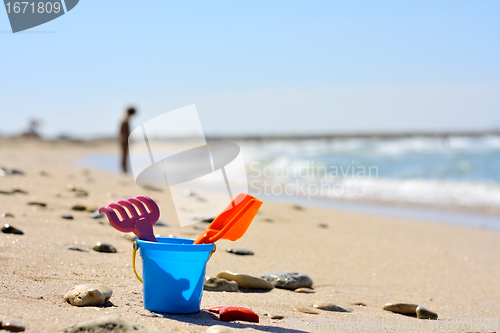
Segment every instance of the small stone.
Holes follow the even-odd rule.
[[[227,252],[239,255],[254,255],[254,252],[250,250],[248,250],[241,248],[227,248],[226,250]]]
[[[270,317],[269,315],[270,319],[279,320],[284,319],[284,316],[282,315],[270,315]]]
[[[67,250],[69,250],[81,252],[90,252],[87,250],[83,249],[79,247],[68,247]]]
[[[13,192],[9,191],[0,190],[0,194],[9,195],[13,194],[11,193]]]
[[[235,333],[241,331],[227,326],[219,325],[215,325],[213,326],[208,327],[205,333]]]
[[[168,224],[167,224],[161,220],[159,220],[153,225],[155,226],[164,227],[168,227]]]
[[[332,303],[322,302],[317,302],[311,305],[317,309],[328,311],[339,312],[352,312],[352,310],[338,305]]]
[[[229,281],[225,279],[221,278],[213,277],[207,277],[205,280],[203,289],[207,291],[219,291],[234,292],[238,291],[239,287],[237,282],[233,281]]]
[[[275,287],[280,288],[286,289],[293,290],[304,287],[308,288],[312,287],[313,283],[312,279],[308,276],[306,274],[294,272],[277,272],[273,273],[269,273],[263,274],[260,277],[272,283]]]
[[[86,211],[92,213],[100,209],[99,208],[99,207],[95,205],[89,205],[91,206],[86,206]]]
[[[0,322],[1,326],[2,329],[5,330],[12,332],[20,332],[25,331],[25,327],[22,323],[18,322],[15,322],[8,321],[4,322]]]
[[[298,288],[294,290],[294,292],[299,293],[315,293],[315,290],[311,288]]]
[[[105,253],[116,253],[117,251],[115,247],[111,245],[106,243],[102,243],[98,242],[93,248],[94,251]]]
[[[305,209],[301,206],[299,205],[292,205],[291,207],[296,210],[297,210],[301,211]]]
[[[282,315],[277,314],[265,313],[264,315],[269,317],[270,319],[279,320],[284,319],[284,316]]]
[[[26,174],[22,171],[17,169],[10,169],[8,173],[8,174],[13,175],[24,175]]]
[[[102,284],[81,284],[83,285],[78,285],[72,288],[64,297],[65,300],[72,305],[77,306],[98,306],[104,304],[108,302],[113,293],[112,289]]]
[[[97,209],[96,212],[95,210],[91,216],[92,219],[97,219],[104,218],[107,216],[103,213],[99,213],[99,212]]]
[[[61,217],[64,219],[72,220],[74,219],[73,215],[69,214],[63,214]]]
[[[193,229],[198,230],[206,230],[206,228],[202,227],[203,226],[193,225]]]
[[[310,314],[319,314],[319,312],[313,309],[306,307],[298,305],[294,305],[293,308],[300,312]]]
[[[28,193],[28,192],[18,188],[14,188],[11,192],[13,193],[17,193],[27,195]]]
[[[1,229],[3,233],[10,234],[23,235],[24,233],[23,231],[12,226],[8,224],[5,224]]]
[[[72,210],[77,211],[84,211],[88,208],[84,205],[76,204],[77,205],[73,205],[71,208]]]
[[[353,302],[349,304],[351,304],[352,305],[361,306],[365,306],[367,305],[363,302]]]
[[[58,332],[61,333],[157,333],[158,331],[152,329],[144,326],[144,325],[128,321],[119,316],[110,315],[89,321],[78,324],[72,325]]]
[[[39,202],[33,201],[32,202],[28,202],[28,205],[32,205],[36,206],[45,207],[47,206],[47,204],[43,202]]]
[[[405,315],[416,315],[416,310],[418,306],[419,305],[407,303],[387,303],[383,308],[384,310]]]
[[[418,319],[426,319],[437,320],[438,318],[438,314],[424,307],[420,306],[419,305],[416,309],[416,314]]]
[[[318,227],[323,228],[325,229],[329,227],[328,224],[322,223],[318,224]]]
[[[131,233],[125,233],[121,236],[124,238],[130,241],[134,242],[137,238],[137,237],[134,233],[130,232]]]
[[[270,222],[268,223],[274,222],[274,219],[270,218],[264,218],[265,223],[266,222]]]
[[[15,217],[14,214],[10,213],[2,213],[2,217],[5,218],[13,218]]]
[[[85,190],[81,188],[72,186],[73,185],[68,185],[68,190],[72,192],[74,192],[76,197],[86,197],[88,196],[88,192]]]
[[[234,273],[228,271],[224,271],[217,274],[217,277],[225,279],[229,281],[237,281],[239,288],[244,289],[255,289],[270,290],[274,289],[273,284],[263,279],[244,274]]]
[[[50,174],[47,172],[42,170],[42,171],[39,172],[39,175],[42,176],[46,177],[50,177]]]

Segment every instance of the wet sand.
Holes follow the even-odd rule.
[[[112,150],[116,147],[62,142],[54,143],[1,140],[0,167],[20,169],[26,174],[0,177],[0,190],[7,191],[17,188],[29,193],[0,194],[0,213],[13,213],[15,218],[0,218],[2,225],[8,223],[22,230],[24,235],[0,234],[0,321],[12,320],[22,322],[29,332],[54,332],[73,324],[113,314],[164,332],[204,332],[208,326],[221,324],[251,332],[282,332],[375,331],[379,326],[392,327],[392,331],[491,332],[499,329],[485,326],[489,320],[498,319],[500,311],[500,232],[304,206],[300,211],[288,204],[266,201],[245,236],[236,242],[220,241],[217,245],[218,250],[207,264],[207,276],[214,276],[223,269],[258,276],[263,273],[281,271],[297,271],[309,275],[314,281],[315,294],[300,294],[278,288],[268,292],[203,292],[202,309],[224,305],[248,307],[260,315],[260,323],[223,323],[206,311],[191,315],[173,315],[149,312],[142,307],[142,285],[135,278],[131,266],[132,244],[104,220],[90,219],[91,212],[72,211],[71,206],[78,204],[97,207],[124,198],[144,193],[164,205],[169,199],[166,193],[138,188],[130,177],[81,168],[76,163],[77,159],[92,152]],[[113,289],[112,305],[107,307],[74,307],[64,301],[63,296],[75,284],[104,283]],[[381,310],[387,302],[403,302],[420,304],[438,313],[439,321],[430,322]],[[154,228],[158,235],[194,238],[201,232],[196,227],[207,227],[203,222],[182,228],[172,225],[168,209],[164,209],[161,219],[170,226]],[[194,197],[186,197],[181,214],[203,217],[210,202],[227,198],[199,191],[195,193],[207,201],[201,201]],[[330,302],[353,309],[351,313],[321,311],[319,315],[304,314],[292,309],[293,304],[307,305],[316,300]],[[117,254],[98,253],[91,249],[99,241],[113,244],[118,250]],[[255,256],[237,256],[224,251],[228,246],[246,248],[255,252]],[[90,194],[86,197],[77,197],[67,186],[81,187]],[[284,315],[283,320],[270,320],[264,313]],[[67,251],[69,246],[77,246],[90,252]],[[27,205],[33,201],[45,202],[47,207]],[[74,220],[61,219],[61,214],[73,214]],[[354,306],[352,302],[363,302],[367,306]]]

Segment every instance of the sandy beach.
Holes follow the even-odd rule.
[[[136,280],[131,265],[132,242],[126,239],[104,219],[92,219],[90,211],[111,202],[141,194],[147,195],[161,203],[169,201],[166,193],[138,188],[131,177],[83,168],[77,164],[78,159],[94,151],[114,151],[115,146],[86,143],[4,140],[0,141],[0,167],[21,170],[25,175],[5,175],[0,178],[0,190],[6,192],[19,189],[18,193],[0,194],[0,214],[12,213],[15,217],[0,217],[2,225],[7,223],[23,231],[23,235],[0,233],[0,321],[21,321],[28,332],[55,332],[72,325],[108,315],[116,315],[162,332],[204,332],[211,325],[224,325],[246,332],[369,332],[378,331],[409,332],[493,332],[499,330],[491,325],[500,318],[500,232],[405,219],[353,213],[306,206],[298,208],[288,204],[266,201],[244,237],[235,242],[219,241],[216,252],[207,264],[207,275],[212,277],[225,270],[257,276],[270,272],[285,271],[305,273],[313,279],[315,293],[303,294],[277,288],[268,292],[204,292],[200,312],[192,315],[174,315],[151,312],[143,308],[141,283]],[[102,283],[112,288],[111,305],[104,307],[77,307],[69,304],[62,298],[73,286],[85,283]],[[233,322],[223,323],[205,309],[216,306],[240,306],[252,309],[260,316],[260,323]],[[401,302],[419,304],[437,313],[440,318],[436,321],[423,320],[386,311],[381,308],[388,302]],[[200,191],[194,196],[186,197],[181,212],[191,218],[204,217],[206,207],[213,201],[226,200],[219,195]],[[183,228],[171,224],[168,209],[162,212],[161,220],[168,225],[155,227],[155,233],[164,236],[195,238],[207,224],[201,222]],[[323,311],[316,315],[299,312],[291,307],[296,304],[304,306],[316,301],[330,302],[353,309],[350,313]],[[118,253],[99,253],[91,249],[98,242],[110,243],[117,248]],[[226,247],[238,247],[255,251],[254,256],[239,256],[225,252]],[[79,197],[70,189],[76,187],[87,191],[89,196]],[[76,204],[85,205],[89,211],[74,211],[70,208]],[[283,315],[281,320],[270,319],[265,313]],[[89,252],[68,251],[73,245]],[[29,205],[30,201],[45,203],[46,207]],[[63,214],[73,214],[74,220],[62,219]]]

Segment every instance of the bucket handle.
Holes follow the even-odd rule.
[[[136,241],[133,242],[132,262],[133,269],[136,277],[142,284],[143,282],[143,280],[141,276],[137,273],[136,268],[135,262],[136,260],[136,253],[138,249],[138,245]],[[211,251],[209,257],[209,261],[211,257],[216,250],[216,245],[214,242],[214,250]]]

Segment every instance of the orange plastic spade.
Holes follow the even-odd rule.
[[[237,240],[243,236],[263,203],[263,202],[250,195],[244,193],[240,193],[226,208],[221,214],[217,216],[204,232],[195,240],[193,244],[202,244],[213,243],[221,238],[233,241]]]

